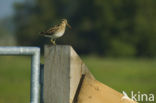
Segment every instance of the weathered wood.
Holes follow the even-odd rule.
[[[128,99],[122,99],[123,94],[122,94],[103,84],[99,82],[94,78],[80,58],[72,48],[71,46],[62,46],[58,45],[56,46],[45,46],[45,56],[44,75],[44,94],[43,99],[44,103],[135,103],[137,102],[126,100]]]
[[[98,81],[94,79],[90,78],[91,77],[87,75],[89,74],[86,74],[82,84],[80,92],[79,91],[78,102],[76,103],[136,103],[136,102],[130,99],[122,98],[123,96],[124,95],[120,93],[109,87],[104,84],[103,84]]]
[[[46,46],[45,49],[45,58],[44,77],[44,103],[72,103],[80,81],[82,74],[88,73],[89,74],[90,74],[87,68],[76,53],[72,48],[71,46],[63,46],[57,45],[59,46]],[[93,79],[94,77],[90,75]]]

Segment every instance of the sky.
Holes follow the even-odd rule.
[[[13,4],[16,2],[22,2],[25,0],[0,0],[0,19],[3,18],[4,18],[13,14],[14,12],[13,8]]]

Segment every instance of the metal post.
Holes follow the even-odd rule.
[[[39,94],[40,86],[39,82],[40,78],[40,48],[36,47],[0,47],[0,55],[30,55],[32,57],[31,72],[31,90],[30,99],[30,103],[39,103]]]
[[[43,93],[44,81],[44,64],[40,64],[40,103],[44,103],[43,97]]]

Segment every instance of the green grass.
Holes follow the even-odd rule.
[[[156,96],[156,60],[140,59],[114,59],[94,57],[89,56],[91,57],[83,57],[83,60],[96,78],[98,80],[107,85],[120,92],[125,91],[129,94],[129,92],[133,90],[135,92],[139,91],[142,93],[154,93]],[[30,95],[30,58],[27,57],[17,56],[16,57],[12,56],[8,57],[0,56],[0,103],[29,103]]]
[[[142,95],[144,93],[149,94],[153,93],[152,94],[156,95],[156,60],[140,59],[106,59],[94,57],[84,57],[83,60],[91,71],[97,80],[98,80],[107,85],[120,92],[125,91],[130,95],[130,91],[134,91],[134,93],[138,93],[139,90]]]
[[[15,56],[8,57],[0,56],[0,103],[29,103],[30,85],[30,58],[26,57],[13,57]]]

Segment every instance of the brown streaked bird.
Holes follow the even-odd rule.
[[[62,22],[58,25],[54,25],[56,26],[52,27],[48,30],[44,32],[39,33],[42,34],[44,34],[45,37],[51,38],[51,40],[52,44],[56,45],[55,40],[60,37],[63,36],[67,25],[70,29],[72,27],[68,24],[67,19],[62,19]]]

